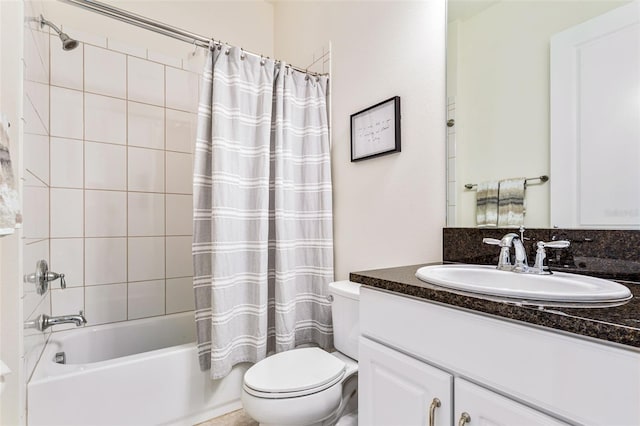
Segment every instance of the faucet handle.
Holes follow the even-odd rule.
[[[500,246],[501,244],[501,240],[496,239],[492,238],[483,238],[482,242],[485,244],[492,245],[496,245]]]
[[[537,249],[535,263],[532,272],[540,274],[551,274],[548,264],[547,259],[545,248],[553,248],[560,249],[569,247],[571,241],[563,240],[546,242],[538,241],[537,244]]]
[[[540,248],[554,248],[559,249],[566,248],[570,246],[570,241],[564,240],[559,240],[557,241],[545,242],[539,241],[536,245]]]

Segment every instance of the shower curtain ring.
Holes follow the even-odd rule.
[[[243,60],[245,59],[245,54],[243,49],[241,46],[241,52],[240,59]]]
[[[260,58],[261,56],[260,65],[264,66],[266,63],[266,61],[263,55],[261,53]]]
[[[226,48],[225,53],[225,55],[229,55],[230,53],[230,48],[226,43],[225,41]]]

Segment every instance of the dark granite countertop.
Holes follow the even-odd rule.
[[[498,299],[454,291],[424,282],[415,277],[416,270],[426,264],[407,266],[350,273],[350,280],[374,288],[482,313],[588,337],[626,346],[627,349],[640,350],[640,283],[620,282],[631,290],[633,298],[621,306],[601,308],[576,308],[521,306],[515,303]]]

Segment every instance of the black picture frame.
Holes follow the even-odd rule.
[[[400,97],[395,96],[356,113],[350,115],[351,153],[351,163],[394,153],[401,152],[401,131],[400,122],[401,118]]]

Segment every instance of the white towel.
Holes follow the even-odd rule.
[[[19,209],[20,207],[16,184],[13,172],[9,147],[9,141],[7,129],[5,127],[5,120],[1,120],[0,123],[0,235],[5,235],[13,233],[16,227],[23,221]]]
[[[524,206],[525,198],[525,178],[518,178],[514,179],[501,180],[499,184],[498,207],[498,227],[517,228],[524,225],[524,218],[525,210]]]
[[[497,226],[498,220],[498,195],[499,185],[498,181],[487,181],[487,182],[478,183],[476,196],[477,200],[476,205],[476,219],[478,227],[493,227]]]

